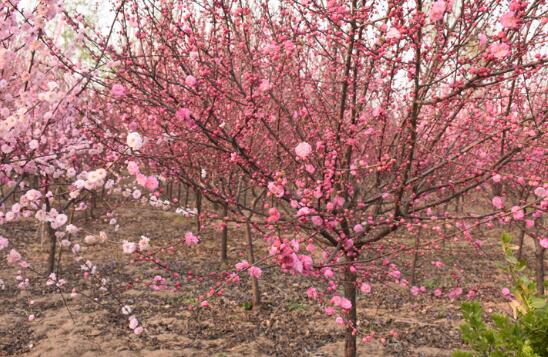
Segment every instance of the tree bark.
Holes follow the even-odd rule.
[[[221,249],[221,258],[224,263],[228,260],[228,232],[227,219],[226,221],[228,214],[228,204],[225,203],[223,206],[223,224],[224,224],[222,232]]]
[[[356,293],[356,277],[355,273],[352,273],[350,269],[351,264],[345,267],[344,280],[344,293],[346,298],[351,302],[352,306],[349,312],[349,324],[346,328],[345,339],[345,357],[357,357],[357,338],[356,334],[357,318]],[[352,257],[347,259],[349,263],[353,261]]]
[[[520,233],[518,244],[518,248],[517,257],[518,260],[521,260],[523,256],[523,248],[525,235],[525,231],[523,228]]]
[[[50,242],[50,246],[48,258],[48,275],[54,272],[55,266],[56,245],[57,241],[54,230],[48,221],[46,224],[46,231]],[[49,213],[51,209],[51,206],[49,198],[46,198],[46,211]]]
[[[412,286],[416,285],[416,270],[418,263],[419,257],[420,241],[422,228],[419,228],[415,238],[415,242],[414,253],[411,270],[411,284]]]
[[[246,235],[248,247],[248,257],[250,265],[254,265],[255,261],[253,245],[251,224],[249,220],[246,224]],[[259,286],[258,279],[254,277],[251,277],[252,288],[253,300],[253,309],[260,307],[261,303],[261,299]]]
[[[535,254],[536,265],[535,269],[536,273],[536,279],[537,293],[542,296],[545,294],[544,284],[545,269],[544,264],[544,253],[545,249],[541,246],[539,241],[534,238],[536,251]]]
[[[201,193],[198,189],[195,191],[196,197],[196,208],[197,212],[196,217],[196,223],[198,234],[201,230],[201,222],[200,217],[201,219],[202,205],[202,197]]]

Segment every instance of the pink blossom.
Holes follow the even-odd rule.
[[[239,282],[240,280],[240,279],[239,275],[235,273],[231,273],[229,277],[229,280],[228,281],[235,284]]]
[[[467,294],[467,298],[470,299],[474,299],[476,297],[477,293],[475,290],[469,290]]]
[[[334,275],[334,271],[329,268],[327,268],[323,273],[324,277],[326,277],[328,279],[332,278]]]
[[[6,238],[0,235],[0,251],[1,251],[6,248],[7,248],[9,244],[9,240]]]
[[[8,264],[13,265],[21,260],[22,257],[18,251],[12,248],[7,257],[7,260]]]
[[[362,338],[362,343],[366,343],[365,344],[372,342],[374,338],[374,333],[372,333],[367,335]]]
[[[144,186],[150,191],[154,191],[158,188],[159,184],[159,183],[156,177],[154,176],[150,176],[146,178],[145,184]]]
[[[493,43],[489,48],[489,53],[495,58],[499,60],[503,59],[504,58],[509,54],[510,50],[510,48],[508,44],[504,43]]]
[[[480,45],[484,46],[486,44],[488,40],[487,36],[483,33],[482,33],[478,36]]]
[[[72,253],[76,255],[79,253],[81,248],[79,244],[74,244],[71,250],[72,250]]]
[[[356,224],[353,228],[354,232],[356,233],[360,233],[364,231],[364,229],[362,225],[360,224]]]
[[[123,253],[127,254],[131,254],[135,252],[137,248],[137,244],[126,240],[125,239],[122,243],[122,245]]]
[[[352,304],[350,300],[346,298],[342,297],[341,298],[339,305],[342,309],[349,310],[352,308]]]
[[[237,271],[240,271],[246,269],[250,267],[250,265],[247,260],[244,260],[240,262],[235,264],[235,267]]]
[[[509,289],[505,287],[501,290],[503,296],[508,297],[512,294],[511,293]]]
[[[145,186],[147,180],[147,176],[140,173],[139,172],[136,176],[136,180],[139,185],[144,186]]]
[[[268,214],[269,212],[269,217],[267,218],[267,222],[269,223],[273,223],[277,222],[280,218],[280,214],[277,208],[275,207],[273,207],[269,209]]]
[[[36,150],[39,146],[39,142],[35,139],[34,139],[29,142],[29,148],[32,150]]]
[[[262,270],[259,267],[253,266],[248,270],[249,275],[255,278],[260,278],[262,274]]]
[[[295,148],[295,152],[298,157],[302,159],[304,159],[311,154],[312,150],[312,147],[306,142],[300,142]]]
[[[432,265],[438,268],[440,268],[444,266],[444,263],[441,261],[434,261],[433,260]]]
[[[131,316],[129,319],[129,328],[133,330],[134,329],[139,325],[139,322],[135,316]]]
[[[440,288],[436,288],[434,291],[434,296],[439,297],[442,295],[442,290]]]
[[[28,321],[31,322],[34,320],[35,320],[35,316],[36,315],[32,314],[28,316]]]
[[[78,298],[79,294],[77,292],[76,288],[73,288],[70,295],[71,298],[74,299]]]
[[[429,12],[431,21],[434,22],[441,20],[442,20],[447,6],[446,2],[442,0],[437,0],[439,1],[434,2],[431,7]]]
[[[414,296],[418,296],[420,292],[420,291],[419,287],[415,286],[413,286],[410,290],[411,294]]]
[[[194,87],[196,85],[197,81],[195,77],[191,75],[188,75],[185,79],[185,84],[190,87]]]
[[[194,235],[191,231],[185,233],[185,244],[189,246],[195,245],[199,243],[199,237]]]
[[[114,84],[111,89],[111,94],[115,97],[122,97],[126,95],[126,89],[123,85],[119,84]]]
[[[401,37],[401,35],[397,28],[392,27],[387,33],[386,37],[388,40],[395,39],[400,39]]]
[[[64,225],[68,220],[68,217],[64,214],[60,214],[56,216],[55,221],[55,225],[56,227],[60,227]]]
[[[145,236],[141,236],[141,237],[138,244],[140,252],[141,251],[145,251],[149,249],[150,245],[150,238],[149,238]]]
[[[464,290],[460,287],[457,287],[453,289],[448,293],[448,296],[450,300],[454,300],[458,298],[458,297],[462,295],[463,291]]]
[[[313,216],[311,219],[313,224],[316,226],[319,226],[323,224],[323,219],[319,216]]]
[[[341,316],[337,316],[335,322],[336,320],[336,324],[340,326],[344,326],[344,320]]]
[[[154,276],[154,277],[150,286],[152,289],[152,290],[156,291],[165,290],[167,287],[166,283],[166,279],[161,276],[158,275]]]
[[[306,207],[301,207],[297,212],[297,217],[308,216],[311,212],[310,208]]]
[[[204,307],[209,307],[209,302],[206,300],[205,300],[201,302],[200,305],[201,307],[206,308]]]
[[[25,197],[30,201],[28,202],[33,202],[39,199],[42,195],[40,191],[33,189],[31,189],[25,193]]]
[[[139,133],[135,132],[130,132],[127,137],[127,144],[130,148],[134,150],[138,150],[142,147],[143,143],[143,141]]]
[[[131,162],[128,162],[127,167],[128,172],[132,175],[135,175],[139,173],[139,167],[137,163],[133,161],[129,161]]]
[[[493,182],[498,183],[500,183],[502,179],[502,176],[499,174],[494,174],[492,178]]]
[[[515,15],[514,11],[509,11],[507,12],[501,16],[499,20],[503,27],[506,28],[515,28],[519,27],[519,20]]]
[[[270,182],[269,181],[268,186],[269,191],[277,197],[280,198],[284,196],[285,192],[284,188],[281,184],[277,184],[274,182]]]
[[[515,220],[523,220],[524,216],[524,213],[521,207],[517,206],[513,206],[511,209],[512,215]]]
[[[261,92],[265,92],[269,91],[271,87],[270,82],[266,79],[265,79],[261,81],[259,88]]]
[[[177,118],[185,122],[190,120],[191,118],[191,113],[189,109],[187,108],[181,108],[177,110],[176,115]]]
[[[133,330],[136,335],[140,335],[144,330],[142,326],[139,326],[137,327]]]
[[[534,193],[537,197],[542,198],[543,198],[547,196],[547,192],[545,188],[543,187],[537,187],[534,191]]]
[[[503,198],[499,196],[494,196],[492,200],[492,204],[495,208],[499,209],[503,209],[504,207],[504,203]]]
[[[333,307],[325,307],[324,311],[326,315],[331,316],[334,312],[335,311]]]
[[[312,287],[307,289],[307,294],[308,298],[313,299],[317,299],[318,295],[318,293],[316,289]]]
[[[136,189],[132,192],[132,197],[135,199],[139,199],[141,197],[142,193],[140,190]]]
[[[365,282],[361,284],[360,288],[361,292],[367,295],[368,294],[370,294],[371,290],[371,285],[369,283]]]

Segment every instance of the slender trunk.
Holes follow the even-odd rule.
[[[185,185],[186,187],[185,194],[184,207],[186,208],[188,207],[189,199],[189,195],[190,189],[189,187]]]
[[[356,274],[351,272],[350,264],[345,268],[344,279],[344,295],[351,302],[352,306],[349,312],[348,318],[349,320],[345,335],[345,357],[357,357],[357,338],[356,334],[357,318],[356,293]],[[353,258],[347,258],[349,262],[352,262]]]
[[[416,285],[416,270],[419,258],[420,241],[421,231],[420,227],[416,235],[415,242],[414,253],[411,270],[411,284],[412,286]]]
[[[246,223],[246,235],[248,247],[248,259],[250,264],[253,265],[255,261],[253,246],[252,233],[251,224],[249,220]],[[253,300],[253,307],[254,309],[258,308],[261,304],[261,299],[258,279],[254,277],[251,277],[252,288]]]
[[[523,228],[520,233],[518,244],[517,259],[520,260],[522,259],[523,255],[523,248],[525,235],[525,231]]]
[[[544,277],[545,273],[544,260],[544,254],[545,248],[542,247],[537,239],[534,239],[535,243],[535,247],[536,253],[535,251],[536,268],[535,266],[536,274],[536,279],[537,293],[542,296],[545,292],[544,285]]]
[[[50,274],[54,272],[55,266],[55,262],[56,246],[57,240],[56,238],[54,229],[52,228],[50,222],[46,223],[46,231],[50,242],[50,246],[48,258],[48,274]],[[49,213],[51,209],[51,205],[49,200],[50,199],[46,198],[46,211]]]
[[[198,189],[195,191],[196,197],[196,208],[197,212],[196,217],[196,223],[197,231],[200,232],[201,230],[201,223],[200,219],[202,210],[202,197],[201,193]]]
[[[50,241],[50,249],[48,259],[48,274],[54,272],[55,266],[56,241],[56,237],[54,233],[54,231],[51,227],[49,223],[47,225],[48,234]]]
[[[228,210],[228,204],[225,203],[223,206],[223,229],[222,233],[221,250],[221,258],[224,263],[228,260],[228,228],[227,224]]]
[[[180,207],[181,201],[181,184],[179,181],[178,185],[177,196],[177,203]]]

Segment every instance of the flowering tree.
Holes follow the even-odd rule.
[[[307,295],[325,306],[325,312],[346,328],[346,356],[356,356],[358,286],[365,295],[370,291],[371,262],[385,257],[384,279],[407,284],[399,267],[387,258],[394,253],[406,253],[386,240],[399,237],[398,232],[422,227],[440,236],[426,243],[432,245],[444,238],[440,225],[454,224],[470,241],[469,226],[488,226],[495,218],[511,217],[520,221],[519,206],[512,212],[503,210],[498,186],[488,211],[471,209],[453,215],[444,211],[448,205],[492,185],[492,177],[512,165],[534,161],[525,148],[542,145],[546,123],[543,43],[546,19],[542,1],[512,1],[509,5],[496,1],[355,1],[197,1],[193,2],[124,0],[114,2],[114,22],[108,33],[97,33],[79,16],[67,13],[64,20],[80,32],[94,66],[84,74],[61,53],[57,57],[65,67],[82,78],[90,99],[78,108],[91,121],[89,133],[117,159],[129,158],[128,170],[138,183],[153,192],[159,187],[156,174],[185,183],[211,201],[220,203],[232,212],[233,219],[246,223],[250,260],[238,263],[235,270],[248,271],[255,280],[261,277],[260,261],[274,260],[286,272],[319,278],[326,288],[310,288]],[[266,258],[254,258],[252,230],[260,233],[271,245]],[[532,185],[541,216],[547,202],[541,175]],[[185,239],[190,246],[200,241],[192,233]],[[241,189],[255,196],[248,200],[240,198]],[[136,245],[124,244],[125,252],[136,252]],[[421,288],[412,287],[412,293],[421,293]]]
[[[347,326],[346,355],[356,354],[356,288],[361,283],[365,292],[370,288],[366,280],[369,261],[382,254],[383,240],[400,230],[422,225],[438,233],[437,221],[482,225],[492,221],[499,211],[436,216],[435,211],[491,182],[492,175],[507,166],[529,146],[543,138],[546,121],[545,109],[525,99],[544,96],[546,88],[541,80],[545,72],[541,37],[546,23],[541,1],[512,1],[509,6],[496,1],[418,1],[380,1],[314,1],[248,2],[202,1],[186,5],[173,1],[128,1],[117,3],[120,43],[94,56],[112,67],[111,92],[115,97],[104,111],[96,110],[93,116],[104,119],[114,107],[120,120],[110,119],[101,137],[116,142],[121,151],[126,140],[138,160],[162,169],[200,189],[205,196],[229,204],[231,210],[256,214],[253,223],[271,242],[270,258],[290,273],[324,277],[329,287],[326,292],[333,296],[326,311],[342,310],[336,321]],[[238,201],[230,191],[212,189],[212,182],[198,174],[207,165],[210,177],[219,177],[234,169],[251,186],[267,189],[272,205]],[[398,266],[389,263],[388,278],[402,280]],[[334,274],[340,274],[344,292],[340,297],[337,292]],[[315,288],[308,295],[319,298]]]

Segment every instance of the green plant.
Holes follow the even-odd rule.
[[[507,234],[503,234],[502,239],[503,250],[506,258],[506,263],[503,269],[511,275],[513,283],[512,293],[513,297],[510,305],[513,311],[513,316],[497,313],[490,314],[490,324],[484,319],[482,306],[477,302],[467,302],[462,305],[463,316],[465,321],[461,326],[461,333],[463,341],[467,343],[471,351],[457,351],[453,353],[453,357],[505,357],[509,356],[524,357],[548,357],[548,310],[546,297],[535,296],[535,283],[529,279],[525,273],[526,266],[515,258],[513,254],[514,248],[511,244],[511,237]]]
[[[290,301],[287,306],[288,310],[291,311],[301,312],[306,311],[308,307],[309,306],[304,303],[299,301]]]
[[[245,310],[252,310],[253,308],[253,303],[250,301],[246,301],[241,304],[241,305],[244,309]]]

